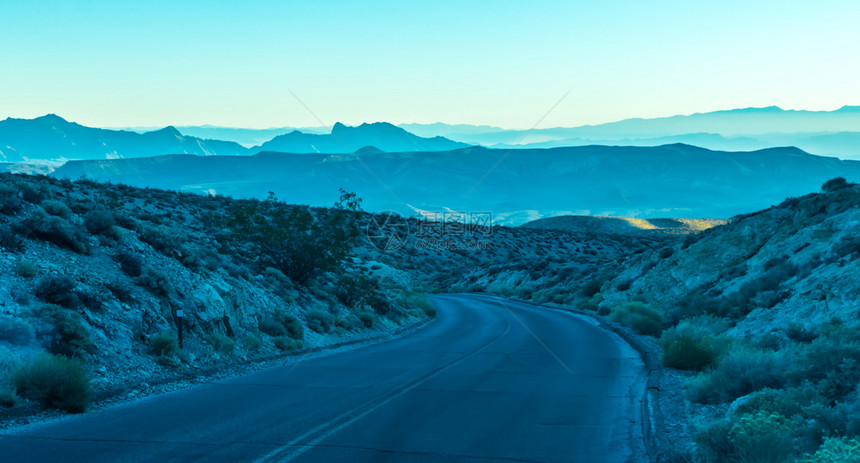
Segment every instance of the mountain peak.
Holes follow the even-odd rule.
[[[53,123],[68,123],[68,121],[61,117],[53,113],[50,113],[43,116],[35,118],[34,120],[42,122]]]

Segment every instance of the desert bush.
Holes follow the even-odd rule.
[[[80,305],[80,300],[75,292],[76,282],[70,277],[63,275],[48,275],[36,281],[33,292],[36,297],[45,302],[52,304],[60,305],[64,307],[76,307]]]
[[[295,339],[303,339],[304,333],[304,327],[298,318],[284,311],[275,311],[274,317],[281,325],[285,327],[289,336]]]
[[[310,309],[305,313],[308,328],[319,333],[330,333],[333,327],[334,327],[335,321],[334,317],[329,313],[325,311],[317,309]]]
[[[799,463],[855,463],[860,462],[860,438],[856,437],[852,438],[844,437],[827,437],[822,445],[814,454],[805,456]]]
[[[23,250],[24,246],[24,236],[19,227],[17,227],[5,224],[0,224],[0,247],[10,252],[19,252]]]
[[[89,333],[83,324],[79,313],[53,305],[45,305],[39,309],[38,315],[46,322],[48,329],[45,333],[40,333],[46,344],[46,348],[50,353],[65,356],[71,358],[83,358],[90,346]]]
[[[18,189],[9,185],[0,183],[0,213],[7,215],[12,215],[17,213],[21,208],[21,202],[18,196]]]
[[[0,341],[5,341],[15,345],[27,345],[34,339],[34,331],[32,326],[24,320],[16,317],[8,316],[0,316]]]
[[[753,463],[782,463],[788,460],[793,451],[792,436],[793,425],[788,419],[776,413],[758,412],[754,414],[741,417],[731,428],[729,432],[729,439],[734,447],[737,457],[737,461]]]
[[[860,381],[860,341],[856,337],[856,330],[844,328],[801,347],[788,374],[796,383],[807,381],[814,383],[822,395],[832,401],[837,401],[854,392]]]
[[[171,333],[164,332],[155,335],[150,338],[150,352],[157,357],[175,357],[179,351],[178,339]]]
[[[610,318],[615,321],[626,325],[630,327],[638,333],[653,336],[659,336],[662,331],[663,320],[662,313],[656,308],[646,303],[636,301],[632,302],[626,302],[611,308]]]
[[[24,225],[32,235],[41,240],[52,243],[60,247],[68,249],[81,254],[88,252],[89,249],[87,237],[78,229],[67,220],[59,217],[49,215],[39,207],[24,221]]]
[[[122,232],[116,225],[115,215],[110,211],[103,209],[96,209],[87,213],[84,217],[84,225],[88,232],[116,240],[122,239]]]
[[[15,263],[14,270],[15,274],[21,277],[28,278],[32,278],[36,276],[38,272],[38,267],[33,263],[29,261],[20,260]]]
[[[44,201],[41,205],[43,210],[47,213],[53,216],[59,217],[66,220],[70,219],[72,215],[72,211],[66,204],[59,201],[53,200]]]
[[[376,316],[371,312],[358,312],[356,315],[366,328],[373,328],[376,322]]]
[[[139,237],[141,240],[151,245],[156,250],[170,257],[178,257],[177,251],[185,241],[184,234],[180,232],[161,225],[156,226],[148,225],[142,225],[140,230]]]
[[[805,415],[804,411],[817,404],[821,398],[813,386],[808,383],[800,386],[782,389],[765,388],[750,394],[736,407],[735,414],[740,415],[746,415],[760,412],[775,413],[787,417],[792,417],[798,415]]]
[[[579,295],[584,298],[590,298],[599,293],[604,282],[603,278],[596,278],[590,280],[581,286],[578,292]]]
[[[285,336],[287,333],[286,327],[274,319],[270,318],[266,318],[259,320],[258,327],[260,331],[268,335],[275,337],[281,336]]]
[[[813,329],[804,326],[798,323],[793,322],[789,323],[785,331],[786,336],[793,341],[803,343],[808,343],[814,341],[818,336],[817,332]]]
[[[832,192],[850,186],[846,179],[842,177],[837,177],[832,179],[825,182],[822,186],[822,191],[827,192]]]
[[[106,283],[106,286],[109,290],[119,302],[130,303],[134,301],[133,292],[133,287],[124,281],[119,279]]]
[[[133,253],[127,250],[122,250],[114,256],[115,261],[120,264],[121,270],[127,275],[134,278],[139,276],[143,273],[144,264],[140,255]]]
[[[9,386],[7,386],[0,384],[0,406],[7,408],[13,408],[17,403],[17,395],[14,389]]]
[[[680,334],[669,336],[664,333],[662,339],[662,361],[663,365],[671,368],[700,371],[713,365],[717,360],[721,352],[715,345],[711,337],[695,338],[686,334]]]
[[[345,306],[350,307],[356,307],[376,286],[368,276],[364,275],[360,275],[356,277],[344,275],[337,282],[335,286],[335,294],[339,302]]]
[[[315,210],[313,214],[307,207],[285,205],[272,195],[265,201],[254,201],[243,204],[234,211],[230,223],[232,234],[229,241],[234,254],[241,254],[259,256],[257,264],[276,268],[297,283],[304,284],[316,275],[337,268],[355,244],[359,235],[359,218],[360,200],[353,194],[341,190],[340,200],[332,208]]]
[[[235,349],[235,341],[230,337],[220,333],[212,333],[206,337],[207,342],[209,343],[218,354],[224,355],[228,355],[233,353]]]
[[[724,403],[755,391],[767,388],[780,388],[786,383],[785,373],[788,362],[785,355],[781,352],[772,352],[735,343],[731,348],[712,369],[703,372],[690,380],[688,385],[691,401],[702,403]]]
[[[19,194],[24,201],[34,204],[39,204],[43,201],[52,198],[52,193],[49,186],[45,183],[37,180],[36,184],[28,182],[20,182],[18,186]]]
[[[259,351],[262,347],[262,342],[260,338],[252,334],[248,333],[243,338],[243,343],[248,351],[255,353]]]
[[[83,366],[79,361],[61,356],[42,353],[29,358],[13,376],[12,381],[17,393],[23,397],[39,401],[45,406],[52,407],[75,413],[84,412],[89,403],[91,394],[89,380]]]
[[[422,292],[407,292],[403,294],[404,304],[407,309],[416,308],[420,310],[425,315],[429,317],[436,317],[436,308],[429,301],[426,294]]]
[[[136,283],[140,286],[148,290],[154,295],[158,297],[168,297],[173,290],[172,284],[166,274],[151,267],[146,267],[140,276],[136,278]]]
[[[291,337],[287,336],[279,336],[274,339],[274,343],[279,350],[286,351],[291,351],[301,349],[303,346],[303,339],[295,339]]]

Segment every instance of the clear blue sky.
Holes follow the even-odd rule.
[[[541,122],[542,127],[598,123],[630,117],[652,117],[740,107],[777,105],[785,108],[828,110],[860,102],[860,1],[661,1],[581,0],[483,1],[455,0],[363,1],[18,1],[0,0],[0,117],[33,117],[51,112],[90,126],[149,126],[203,124],[249,127],[320,125],[290,93],[291,89],[325,124],[370,121],[468,123],[530,128],[570,89],[570,94]]]

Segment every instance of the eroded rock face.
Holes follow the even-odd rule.
[[[740,303],[749,302],[749,313],[744,314],[730,333],[743,336],[757,336],[784,329],[790,323],[806,326],[817,326],[837,318],[847,325],[860,325],[860,244],[860,185],[836,191],[804,197],[749,216],[737,218],[734,222],[702,233],[698,240],[665,259],[657,259],[653,252],[628,267],[604,288],[602,307],[608,308],[624,301],[638,298],[670,309],[696,290],[717,298],[737,296]],[[631,281],[630,287],[625,292],[615,289],[619,281]],[[656,259],[656,266],[648,267]]]

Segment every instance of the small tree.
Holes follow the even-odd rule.
[[[232,234],[230,241],[258,256],[259,264],[276,268],[294,281],[303,284],[319,273],[335,269],[348,254],[359,236],[358,222],[361,200],[354,194],[341,189],[339,199],[332,208],[318,209],[312,213],[309,208],[281,203],[272,192],[265,201],[257,202],[238,208],[231,219]]]

